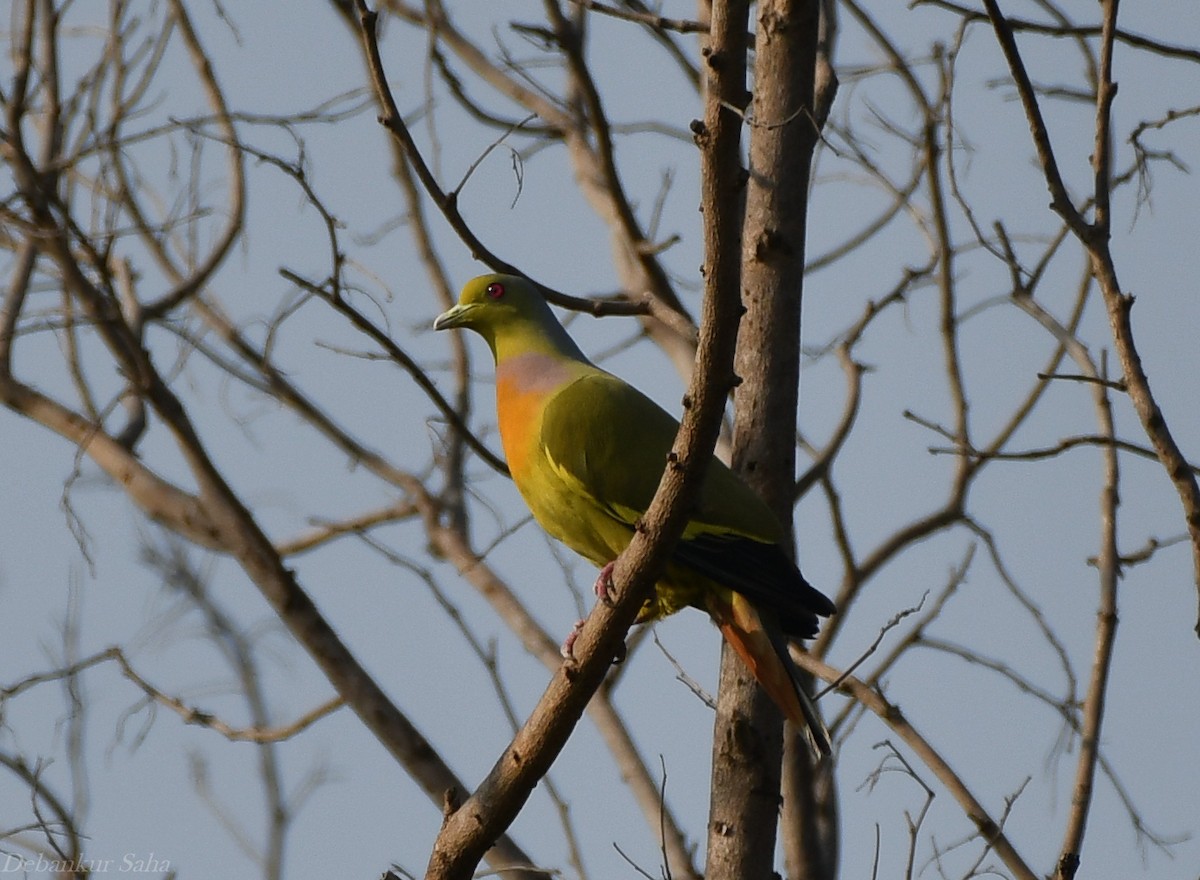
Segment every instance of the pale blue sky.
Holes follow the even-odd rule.
[[[87,561],[67,525],[62,488],[76,464],[72,446],[4,410],[0,438],[11,466],[0,472],[0,685],[54,665],[71,583],[79,587],[84,653],[121,643],[153,682],[241,725],[244,707],[199,624],[136,559],[139,534],[154,532],[86,460],[68,497],[86,532]],[[264,823],[253,750],[160,713],[127,715],[139,694],[111,666],[88,672],[89,857],[157,856],[186,877],[254,877],[256,872],[191,784],[191,756],[204,756],[213,793],[252,839]],[[300,580],[370,670],[469,784],[481,778],[510,736],[485,674],[422,582],[351,540],[294,560]],[[1195,589],[1184,543],[1129,571],[1121,586],[1121,616],[1104,738],[1107,754],[1151,829],[1169,836],[1195,834],[1200,762]],[[1060,723],[984,670],[916,651],[888,678],[889,693],[994,811],[1030,777],[1009,820],[1010,835],[1037,870],[1050,870],[1067,810],[1075,753],[1051,759]],[[858,552],[943,498],[952,461],[925,453],[941,440],[902,416],[905,408],[938,422],[949,414],[932,291],[926,288],[879,320],[855,355],[871,366],[862,419],[836,470]],[[375,876],[392,862],[420,874],[441,815],[346,709],[279,748],[291,792],[316,769],[324,774],[297,817],[286,857],[289,876]],[[307,428],[193,358],[176,382],[218,463],[275,540],[296,536],[313,516],[342,518],[392,501],[392,492],[327,449]],[[1099,453],[1083,449],[1051,463],[995,465],[972,490],[969,509],[999,536],[1011,574],[1042,606],[1084,677],[1092,645],[1099,486]],[[1123,287],[1138,296],[1134,323],[1160,404],[1191,461],[1200,460],[1196,178],[1164,167],[1135,222],[1132,187],[1115,199],[1114,248]],[[438,309],[403,228],[368,246],[361,240],[402,211],[383,135],[370,110],[334,125],[303,128],[311,184],[341,221],[355,280],[380,301],[393,336],[418,358],[444,363],[447,339],[427,331]],[[614,288],[607,234],[573,187],[564,151],[552,147],[527,160],[519,199],[508,153],[498,149],[482,163],[461,197],[463,212],[491,249],[546,283],[583,295]],[[298,112],[364,84],[352,36],[324,5],[229,7],[238,39],[201,4],[193,14],[234,110],[250,113]],[[370,345],[313,302],[287,323],[275,353],[290,375],[366,442],[416,470],[431,459],[433,409],[393,366],[345,356]],[[962,185],[986,226],[1000,216],[1023,230],[1052,228],[1024,121],[1008,86],[979,87],[1001,71],[990,31],[973,27],[961,52],[955,117],[974,152],[959,165]],[[250,162],[248,237],[217,276],[212,290],[240,320],[260,323],[292,295],[278,268],[320,279],[329,266],[320,221],[281,172]],[[637,655],[618,696],[647,762],[667,766],[667,799],[700,848],[704,844],[711,715],[650,646]],[[552,774],[570,799],[592,877],[634,877],[612,844],[656,874],[659,850],[585,719]],[[889,732],[868,717],[839,752],[844,878],[870,877],[875,825],[880,825],[882,876],[901,876],[906,839],[903,811],[921,808],[913,782],[886,776],[873,793],[862,787]],[[981,310],[961,335],[975,429],[986,438],[1040,370],[1053,343],[1013,307]],[[1001,658],[1058,693],[1055,660],[979,548],[968,579],[932,633]],[[702,111],[682,80],[626,25],[596,20],[592,58],[615,121],[661,120],[682,130]],[[911,223],[901,218],[860,256],[810,277],[805,304],[805,345],[824,346],[927,253]],[[232,562],[197,554],[219,599],[243,626],[262,632],[259,651],[275,717],[282,723],[328,699],[331,690]],[[645,217],[666,169],[675,172],[662,232],[682,235],[666,263],[690,285],[700,264],[694,147],[648,133],[619,144],[620,167]],[[914,547],[878,575],[855,608],[830,660],[850,663],[891,615],[941,588],[972,540],[957,530]],[[1090,878],[1196,878],[1200,839],[1143,851],[1111,786],[1099,781],[1083,868]],[[567,633],[577,605],[541,532],[528,523],[500,542],[489,558],[552,633]],[[1131,159],[1123,138],[1138,120],[1196,104],[1196,66],[1118,49],[1118,166]],[[44,778],[69,795],[60,691],[49,685],[5,705],[0,750],[51,760]],[[1124,551],[1183,532],[1180,507],[1159,464],[1124,456],[1120,532]],[[813,200],[811,254],[836,243],[887,202],[826,151]],[[496,638],[499,662],[519,714],[533,706],[547,677],[447,565],[431,565],[434,577],[481,638]],[[854,120],[891,173],[902,174],[908,158],[869,118],[872,112],[910,125],[910,106],[894,82],[845,78],[834,118]],[[1074,383],[1057,387],[1014,447],[1037,447],[1095,429],[1088,392]],[[810,580],[833,591],[841,574],[825,503],[815,491],[797,509],[800,553]],[[718,633],[694,612],[657,626],[665,646],[704,687],[715,683]],[[831,356],[805,364],[800,429],[823,442],[842,408],[843,378]],[[424,98],[423,36],[392,22],[383,53],[402,110],[415,110]],[[495,136],[470,125],[443,99],[436,118],[442,180],[451,187]],[[1178,4],[1126,5],[1124,26],[1179,45],[1200,46],[1200,20]],[[543,864],[569,870],[554,811],[543,792],[534,796],[512,833]],[[606,364],[674,410],[683,385],[662,356],[642,345]],[[1050,122],[1070,184],[1087,187],[1090,111],[1056,104]],[[473,534],[480,548],[525,515],[513,488],[476,461],[470,466],[497,515],[478,505]],[[960,312],[1004,297],[1009,282],[1004,268],[975,251],[959,263]],[[158,85],[152,118],[185,117],[204,110],[178,51]],[[876,11],[904,45],[919,46],[934,29],[953,37],[949,14],[891,4]],[[918,864],[969,833],[960,809],[940,789],[926,823]],[[1026,43],[1037,82],[1078,82],[1079,58],[1066,41]],[[53,391],[62,390],[58,348],[47,338],[22,343],[16,370]],[[600,352],[634,332],[631,320],[578,318],[570,326],[587,351]],[[1041,296],[1062,317],[1082,266],[1076,254],[1056,262]],[[478,425],[492,444],[490,370],[484,345],[473,339]],[[28,792],[0,774],[0,830],[27,821]],[[435,222],[443,257],[459,284],[483,269]],[[1190,167],[1199,162],[1196,121],[1183,121],[1152,143],[1175,146]],[[427,564],[420,527],[404,524],[379,533],[389,546]],[[839,59],[848,69],[880,60],[847,19]],[[242,126],[245,142],[295,158],[292,139],[268,126]],[[149,144],[137,152],[141,172],[163,184],[178,159]],[[495,5],[460,4],[462,25],[489,45]],[[185,480],[178,457],[152,432],[141,454],[164,473]],[[1080,336],[1094,349],[1111,348],[1098,298],[1089,304]],[[508,3],[498,21],[539,19],[539,3]],[[1142,442],[1132,410],[1117,401],[1118,433]],[[212,145],[205,192],[217,200],[222,170]],[[176,343],[158,333],[156,355],[167,364]],[[574,579],[586,589],[594,572],[578,563]],[[94,35],[81,34],[79,58],[95,49]],[[672,3],[665,14],[690,15],[690,4]],[[957,877],[963,854],[947,856]],[[970,233],[956,214],[958,240]]]

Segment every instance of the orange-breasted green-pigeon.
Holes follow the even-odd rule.
[[[677,421],[635,388],[589,362],[530,282],[511,275],[484,275],[464,285],[458,304],[435,319],[434,329],[462,327],[476,331],[488,342],[496,361],[497,414],[502,443],[512,477],[538,523],[554,537],[602,568],[596,591],[602,594],[610,578],[612,561],[626,548],[656,489],[679,426]],[[653,595],[639,612],[638,622],[652,621],[689,606],[705,610],[788,719],[807,731],[814,748],[823,755],[830,751],[827,734],[797,678],[787,650],[787,637],[807,638],[817,634],[817,616],[833,614],[834,604],[809,584],[782,548],[785,531],[765,503],[714,456],[705,474],[700,500]]]

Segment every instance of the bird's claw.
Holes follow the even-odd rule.
[[[564,660],[574,660],[573,649],[574,644],[583,628],[585,623],[584,618],[576,621],[571,631],[564,640],[560,648],[560,654]]]
[[[616,561],[612,561],[602,566],[594,585],[594,592],[598,601],[611,606],[615,600],[615,584],[612,576]],[[573,648],[585,623],[584,619],[580,619],[575,623],[573,628],[564,641],[560,649],[560,653],[564,660],[574,661]],[[626,657],[626,650],[623,642],[613,661],[615,665],[623,662]]]
[[[574,662],[576,658],[574,657],[573,648],[585,624],[585,619],[579,619],[574,625],[571,631],[564,640],[560,648],[560,654],[565,661]],[[615,656],[612,661],[613,665],[619,665],[627,659],[628,647],[623,640],[617,647]]]
[[[615,561],[611,561],[602,567],[594,584],[594,592],[598,599],[606,604],[611,605],[615,598],[613,594],[615,588],[615,584],[612,576],[615,565]]]

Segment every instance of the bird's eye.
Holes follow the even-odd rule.
[[[499,299],[503,297],[505,293],[505,288],[503,284],[498,282],[493,282],[488,285],[485,291],[488,297],[492,299]]]

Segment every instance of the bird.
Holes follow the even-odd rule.
[[[635,387],[592,363],[565,330],[536,286],[522,276],[488,273],[466,282],[456,304],[435,319],[433,329],[465,328],[485,339],[494,355],[497,419],[503,450],[512,479],[536,521],[547,533],[602,569],[596,583],[597,596],[606,598],[614,561],[628,545],[655,492],[680,425],[677,420]],[[638,612],[637,623],[655,621],[690,606],[706,612],[786,718],[803,731],[818,758],[831,754],[829,735],[799,679],[788,649],[789,638],[811,638],[818,633],[818,617],[836,613],[833,601],[809,584],[784,548],[786,530],[765,502],[714,455],[705,468],[699,500],[653,593]]]

